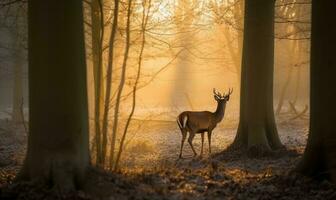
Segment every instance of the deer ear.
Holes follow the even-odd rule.
[[[214,94],[214,98],[217,102],[219,100],[217,96],[215,95]]]

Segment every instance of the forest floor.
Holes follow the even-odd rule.
[[[308,121],[300,119],[289,121],[287,116],[277,119],[280,138],[287,148],[259,158],[249,158],[245,152],[224,150],[233,142],[236,131],[237,122],[233,121],[224,123],[215,129],[212,139],[212,156],[208,155],[207,138],[205,141],[203,157],[192,157],[190,146],[186,143],[184,149],[183,159],[178,159],[181,136],[176,124],[172,122],[134,122],[133,129],[130,134],[120,167],[119,171],[113,174],[97,170],[90,170],[88,181],[88,186],[85,193],[81,191],[63,196],[50,191],[45,188],[32,188],[28,185],[19,185],[11,184],[15,176],[22,165],[26,148],[26,135],[23,128],[14,126],[4,120],[0,120],[0,189],[0,197],[7,198],[16,197],[20,199],[128,199],[239,199],[243,200],[250,199],[324,199],[336,199],[336,188],[326,181],[319,182],[289,173],[299,161],[305,147],[308,133]],[[195,151],[200,152],[201,144],[201,136],[197,135],[194,140]]]

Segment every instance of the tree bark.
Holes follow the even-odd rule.
[[[18,178],[29,180],[38,180],[64,191],[76,189],[83,186],[85,174],[89,164],[88,113],[86,75],[86,68],[83,23],[82,0],[51,0],[47,1],[41,0],[28,0],[29,10],[28,14],[29,18],[29,40],[29,96],[30,120],[27,155],[24,165]]]
[[[247,0],[245,3],[245,17],[244,30],[243,53],[241,79],[241,92],[240,119],[238,131],[233,146],[239,147],[269,150],[276,149],[282,146],[278,135],[274,117],[273,98],[273,82],[274,60],[274,0]]]
[[[336,5],[336,1],[328,1],[312,0],[312,22],[311,45],[311,88],[310,99],[311,104],[310,121],[310,130],[308,138],[308,143],[303,158],[295,170],[303,174],[316,178],[327,178],[336,183],[336,128],[335,124],[336,118],[336,90],[333,86],[335,82],[336,66],[335,54],[336,38],[336,22],[334,18],[334,9]]]

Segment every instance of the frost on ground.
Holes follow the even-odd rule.
[[[181,142],[181,134],[176,122],[167,122],[142,121],[137,123],[141,125],[135,126],[128,137],[129,141],[126,147],[126,151],[123,156],[122,166],[129,168],[138,167],[150,168],[176,162],[179,154]],[[286,121],[286,119],[278,119],[278,127],[281,140],[286,146],[289,149],[294,149],[300,152],[302,152],[305,146],[308,135],[308,121],[301,120],[291,121]],[[219,153],[227,148],[233,141],[236,133],[237,125],[237,121],[231,120],[220,124],[214,130],[212,136],[212,153],[214,154]],[[192,160],[193,154],[189,144],[186,139],[183,150],[183,160],[188,161]],[[198,154],[201,152],[201,137],[198,133],[193,140],[193,144]],[[208,141],[205,134],[203,158],[208,158]]]
[[[80,191],[76,193],[64,195],[56,194],[47,188],[32,187],[28,184],[12,185],[3,189],[3,195],[25,199],[151,199],[275,199],[336,199],[336,190],[328,181],[318,182],[290,173],[300,159],[306,144],[308,129],[308,121],[300,119],[289,121],[287,117],[278,119],[278,128],[281,139],[288,149],[282,150],[260,158],[248,158],[244,152],[232,151],[224,151],[233,140],[236,132],[237,121],[225,122],[215,129],[212,139],[212,156],[208,157],[208,144],[205,138],[204,157],[193,157],[190,147],[186,142],[183,153],[184,159],[178,159],[181,139],[181,135],[175,122],[133,121],[130,134],[126,143],[126,149],[122,157],[121,168],[118,172],[112,174],[103,171],[93,170],[89,174],[88,185],[84,192]],[[0,188],[11,182],[21,165],[25,151],[26,136],[23,129],[11,126],[8,122],[1,121],[0,138]],[[201,144],[200,134],[194,140],[195,151],[200,152]]]

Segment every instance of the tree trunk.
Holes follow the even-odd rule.
[[[30,121],[27,156],[19,177],[28,180],[38,180],[64,191],[80,188],[84,182],[84,176],[89,165],[88,113],[86,77],[86,68],[83,23],[82,0],[51,0],[47,1],[41,0],[28,0],[29,10],[29,38],[29,95]]]
[[[106,94],[105,98],[104,111],[102,128],[103,138],[102,151],[104,159],[104,164],[107,151],[107,143],[108,125],[109,113],[110,109],[111,95],[113,71],[114,57],[115,59],[114,51],[118,25],[119,21],[119,0],[114,0],[114,14],[113,21],[111,25],[111,30],[109,42],[108,62],[106,78]],[[112,131],[111,146],[115,146],[116,137]]]
[[[273,82],[274,60],[274,6],[275,2],[272,0],[247,0],[245,3],[245,18],[244,31],[243,52],[241,82],[241,92],[240,121],[238,131],[233,146],[236,147],[253,148],[259,151],[260,149],[267,150],[275,149],[281,147],[282,145],[278,136],[277,129],[275,124],[273,102]]]
[[[121,96],[124,88],[126,76],[127,62],[128,62],[130,46],[131,28],[131,24],[132,4],[132,0],[128,0],[127,18],[126,27],[125,49],[122,65],[122,68],[120,80],[118,88],[114,113],[114,119],[112,131],[112,136],[110,152],[110,168],[113,169],[115,165],[115,147],[116,139],[118,131],[119,111],[120,108]]]
[[[122,137],[120,142],[119,149],[117,154],[115,163],[114,170],[118,170],[119,163],[124,147],[124,142],[125,142],[128,130],[130,124],[136,108],[136,98],[138,86],[138,84],[140,80],[141,71],[142,67],[143,56],[145,48],[146,40],[146,29],[148,22],[151,5],[151,0],[144,0],[142,3],[142,9],[143,9],[142,13],[141,34],[142,38],[139,56],[138,59],[138,64],[136,78],[133,88],[132,102],[132,106],[131,111],[127,120],[126,123]],[[148,4],[148,8],[146,10],[146,4]]]
[[[94,105],[95,105],[94,123],[95,129],[95,134],[96,156],[96,164],[101,167],[104,166],[104,160],[102,152],[102,143],[101,122],[104,105],[104,95],[103,88],[104,90],[103,77],[103,66],[102,62],[103,58],[102,51],[104,32],[104,20],[103,16],[104,14],[103,9],[103,5],[102,0],[92,0],[91,5],[91,13],[92,35],[92,57],[94,77],[95,101]]]
[[[334,17],[336,2],[334,1],[328,1],[312,0],[312,22],[311,45],[311,90],[310,97],[311,101],[310,124],[310,129],[307,146],[303,157],[296,170],[305,175],[317,178],[329,178],[336,184],[336,128],[335,124],[336,118],[336,90],[333,86],[335,82],[336,67],[335,54],[336,38],[335,40],[336,30],[336,22]]]
[[[289,70],[287,74],[286,80],[284,84],[281,89],[279,100],[276,111],[277,116],[278,115],[280,114],[285,100],[286,92],[290,83],[292,78],[293,68],[294,68],[293,66],[289,66]]]

